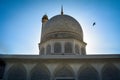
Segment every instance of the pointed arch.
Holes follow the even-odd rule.
[[[82,47],[81,50],[81,55],[85,55],[86,53],[86,51],[84,47]]]
[[[80,54],[79,45],[75,44],[75,52],[76,54]]]
[[[65,53],[72,53],[72,43],[68,42],[66,42],[65,45]]]
[[[99,80],[99,77],[98,72],[93,68],[95,67],[93,67],[89,64],[85,64],[87,65],[83,65],[82,68],[81,66],[78,72],[78,80]]]
[[[30,75],[31,73],[31,80],[50,80],[50,73],[47,67],[43,64],[38,64],[32,69]]]
[[[62,52],[62,48],[61,43],[57,42],[54,44],[54,53],[61,53]]]
[[[1,59],[0,60],[0,79],[3,79],[4,74],[5,70],[5,65],[6,65],[4,61]]]
[[[108,63],[109,64],[105,64],[102,70],[102,80],[120,80],[120,70],[118,69],[117,68],[114,64]]]
[[[73,67],[69,67],[71,66],[64,64],[60,64],[62,65],[57,65],[59,66],[55,69],[54,74],[55,77],[74,77],[74,72],[72,68]]]
[[[43,55],[45,54],[45,48],[43,46],[40,50],[40,54]]]
[[[48,44],[46,48],[46,54],[50,54],[51,52],[51,45]]]
[[[26,80],[27,76],[26,78],[27,74],[25,67],[21,64],[14,64],[8,71],[7,80]]]

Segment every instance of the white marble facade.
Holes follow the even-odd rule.
[[[64,13],[62,11],[61,14],[53,17],[50,19],[49,20],[47,15],[45,15],[43,16],[42,21],[41,41],[39,44],[39,55],[0,55],[0,80],[120,80],[120,55],[86,55],[86,47],[87,43],[84,42],[83,35],[83,31],[81,26],[78,21],[76,21],[73,17],[66,15],[62,14]]]
[[[98,57],[94,55],[92,56],[85,56],[82,58],[77,55],[73,57],[71,54],[71,56],[65,55],[67,56],[61,55],[62,56],[57,55],[55,56],[47,55],[47,57],[46,58],[43,54],[43,57],[38,57],[26,56],[22,57],[24,56],[18,57],[20,56],[15,56],[12,58],[11,58],[8,56],[3,58],[6,58],[5,63],[6,64],[5,69],[4,76],[2,80],[120,80],[120,60],[116,55],[112,57],[112,56],[107,55],[106,57],[104,56],[102,56]],[[28,58],[25,58],[26,57]],[[69,59],[66,59],[67,58]]]

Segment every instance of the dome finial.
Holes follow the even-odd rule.
[[[61,7],[61,15],[63,15],[63,4]]]

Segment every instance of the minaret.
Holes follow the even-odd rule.
[[[41,36],[42,39],[42,32],[43,34],[44,28],[44,26],[48,20],[48,16],[45,14],[42,18],[42,29],[41,33],[42,31]]]
[[[63,6],[61,6],[61,15],[63,15]]]
[[[48,16],[45,14],[42,18],[42,34],[44,30],[44,26],[48,20]],[[42,35],[41,36],[42,38]]]
[[[43,16],[41,21],[42,23],[41,36],[41,41],[42,39],[44,30],[44,26],[48,20],[48,16],[46,14],[44,15]],[[39,50],[40,51],[40,43],[38,44]],[[40,53],[41,52],[39,52],[39,53]]]

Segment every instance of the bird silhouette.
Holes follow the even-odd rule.
[[[94,22],[93,25],[94,26],[97,24]]]

